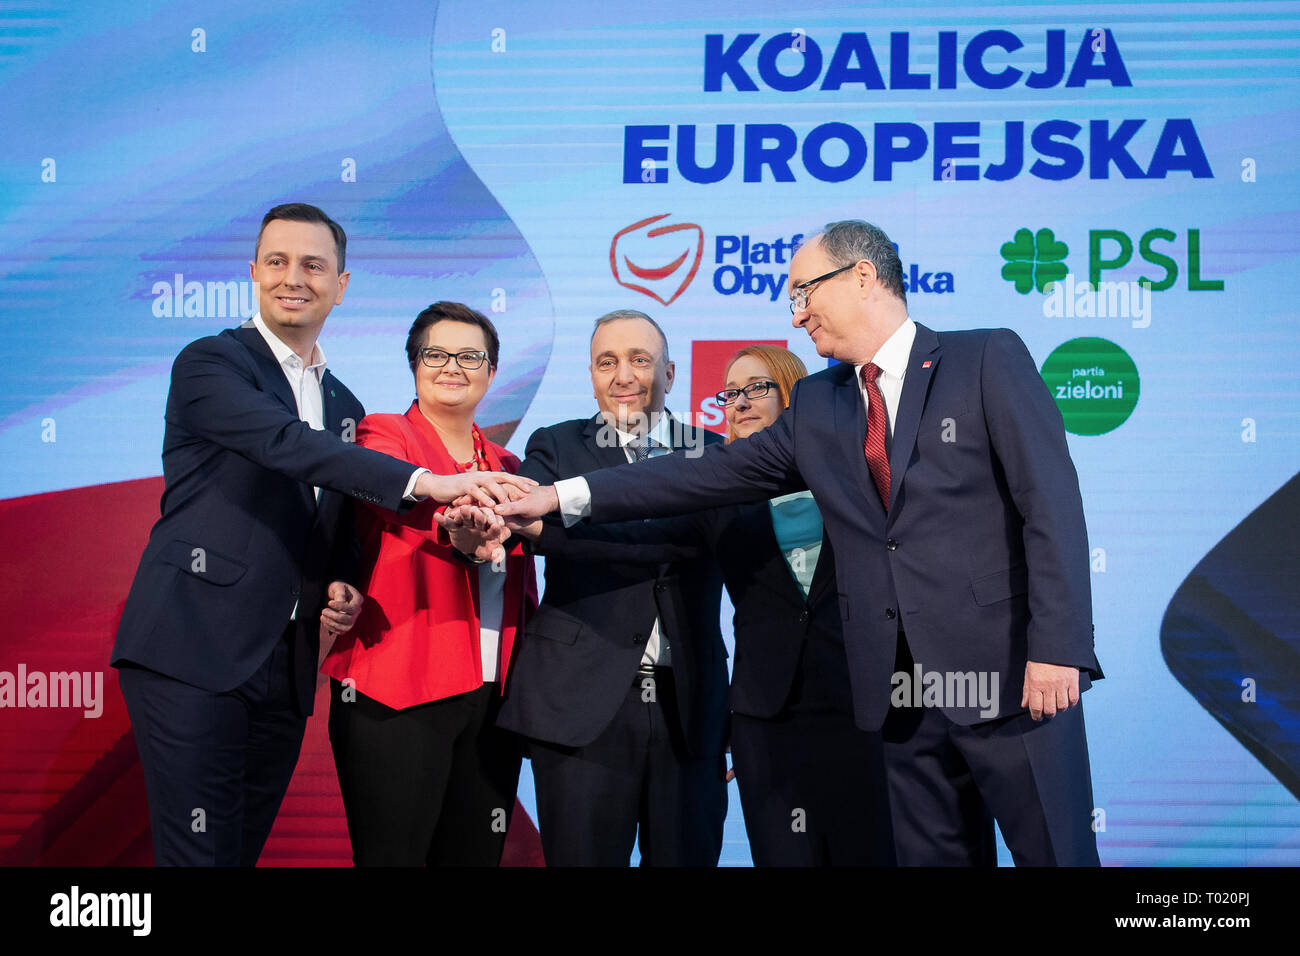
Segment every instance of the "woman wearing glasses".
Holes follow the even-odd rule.
[[[494,726],[513,645],[537,601],[532,561],[518,541],[504,542],[488,514],[448,529],[434,502],[422,502],[401,515],[362,505],[356,515],[361,550],[359,584],[366,598],[353,628],[339,637],[321,667],[331,679],[329,730],[356,865],[498,865],[522,759],[512,736]],[[483,314],[458,303],[438,302],[421,312],[410,329],[405,349],[418,396],[405,414],[372,414],[358,424],[357,443],[446,474],[476,470],[516,472],[519,460],[483,436],[473,417],[496,372],[499,342],[495,328]]]
[[[531,522],[517,530],[535,540],[538,553],[653,564],[697,557],[702,550],[710,550],[721,568],[734,608],[735,655],[731,689],[732,722],[731,749],[752,856],[757,866],[893,865],[895,860],[880,734],[861,731],[855,725],[841,626],[833,559],[811,492],[803,491],[762,502],[706,511],[677,518],[561,529],[556,523]],[[787,406],[794,383],[808,373],[799,358],[785,348],[757,345],[741,349],[727,364],[724,389],[716,395],[728,421],[728,442],[745,439],[772,424]],[[467,515],[479,509],[468,507],[456,511]]]
[[[861,731],[855,725],[841,626],[833,557],[812,492],[802,491],[739,508],[713,545],[734,606],[735,657],[732,676],[732,758],[754,862],[759,866],[894,865],[894,855],[880,734]],[[718,401],[725,410],[729,442],[746,438],[773,424],[787,406],[794,383],[808,373],[800,359],[785,348],[757,344],[740,350],[729,363]]]

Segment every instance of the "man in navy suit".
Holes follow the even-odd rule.
[[[527,738],[536,787],[540,837],[549,866],[626,866],[636,845],[646,866],[716,866],[720,855],[727,804],[724,755],[727,712],[726,652],[718,625],[722,576],[707,555],[645,563],[631,544],[602,559],[575,554],[560,529],[551,527],[538,541],[537,550],[546,556],[544,596],[513,661],[498,724]],[[549,482],[633,462],[639,467],[662,457],[685,458],[721,437],[682,424],[664,410],[675,372],[661,328],[643,312],[622,309],[598,318],[591,340],[591,379],[600,413],[536,430],[518,474]]]
[[[611,521],[765,498],[806,487],[813,491],[836,555],[839,598],[857,725],[865,730],[882,729],[898,862],[903,865],[995,865],[994,818],[1018,865],[1097,865],[1091,784],[1080,695],[1101,673],[1093,648],[1087,540],[1081,498],[1060,415],[1020,338],[1006,329],[936,333],[908,318],[898,254],[882,230],[863,221],[833,222],[794,254],[789,279],[794,326],[806,329],[820,354],[842,363],[800,381],[779,421],[760,433],[690,460],[678,456],[586,475],[581,487],[539,488],[526,500],[497,506],[499,514],[531,515],[556,509],[563,494],[566,520]]]
[[[146,783],[156,864],[255,865],[291,778],[314,697],[320,626],[339,632],[350,627],[363,599],[347,582],[357,554],[345,503],[349,495],[398,511],[427,496],[444,503],[467,494],[486,504],[527,483],[500,474],[442,476],[350,443],[364,407],[327,369],[317,339],[328,313],[342,300],[347,284],[344,230],[313,205],[282,204],[263,219],[250,272],[258,287],[259,313],[243,325],[189,344],[174,362],[165,416],[161,516],[153,528],[124,609],[111,659],[128,706]]]

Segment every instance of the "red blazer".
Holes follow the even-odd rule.
[[[363,607],[352,629],[338,638],[320,669],[339,681],[350,678],[359,692],[397,710],[474,690],[483,684],[479,634],[478,569],[454,555],[448,536],[432,518],[442,507],[425,500],[402,515],[358,500],[357,528],[362,548],[360,580],[356,584],[366,594]],[[372,414],[364,418],[357,427],[356,443],[447,475],[459,471],[434,428],[413,403],[406,415]],[[513,646],[538,602],[532,555],[525,553],[520,537],[507,544],[498,681],[504,685]],[[516,472],[520,460],[489,440],[485,448],[493,471]]]

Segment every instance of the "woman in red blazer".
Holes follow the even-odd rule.
[[[522,754],[513,736],[494,725],[513,647],[538,601],[532,559],[517,539],[501,544],[492,528],[444,530],[438,519],[443,508],[427,500],[403,514],[358,504],[357,529],[362,548],[360,587],[366,597],[353,627],[337,639],[321,668],[332,679],[329,730],[356,865],[498,865],[514,800]],[[496,373],[499,343],[495,328],[483,314],[458,303],[440,302],[419,313],[405,345],[418,396],[405,414],[371,414],[358,425],[356,442],[446,475],[475,469],[516,472],[519,459],[484,437],[474,421],[474,412]]]

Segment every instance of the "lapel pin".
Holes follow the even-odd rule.
[[[921,369],[925,369],[930,368],[932,364],[932,360],[927,360],[922,363]]]

